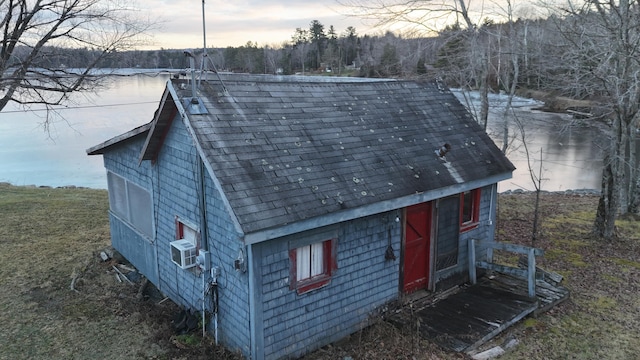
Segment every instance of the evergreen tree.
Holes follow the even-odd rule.
[[[324,26],[317,20],[313,20],[310,24],[309,32],[312,49],[312,65],[311,65],[313,69],[318,69],[320,65],[324,51],[327,38],[326,34],[324,32]]]

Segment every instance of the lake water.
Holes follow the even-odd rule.
[[[50,186],[54,187],[70,185],[106,189],[106,175],[101,156],[86,156],[86,149],[152,120],[170,73],[151,73],[143,75],[114,77],[104,90],[89,96],[75,95],[73,104],[57,111],[58,115],[47,132],[43,126],[46,114],[41,107],[32,107],[30,111],[25,111],[15,104],[9,104],[0,115],[0,181],[20,185]],[[575,189],[599,189],[602,159],[601,148],[598,144],[603,135],[595,128],[582,126],[566,115],[531,111],[536,103],[522,99],[515,113],[523,124],[532,161],[532,168],[539,172],[541,151],[542,155],[542,189],[552,191]],[[530,190],[534,189],[528,170],[527,162],[520,136],[511,139],[507,155],[518,169],[514,173],[514,177],[499,184],[499,191],[518,189]],[[489,135],[501,146],[502,141],[503,97],[495,96],[491,100],[492,109],[489,124]],[[516,133],[516,128],[512,124],[510,133]]]
[[[604,143],[606,138],[601,126],[594,126],[586,120],[577,120],[567,114],[552,113],[535,110],[544,104],[530,99],[516,98],[512,104],[512,109],[509,113],[509,137],[506,155],[516,167],[513,178],[499,183],[499,191],[520,189],[536,190],[529,170],[532,169],[536,177],[540,177],[542,190],[559,191],[582,189],[592,189],[599,190],[601,186],[601,174]],[[490,98],[490,107],[488,133],[498,146],[502,149],[506,96],[493,94]],[[473,109],[479,107],[479,99],[477,93],[472,94],[472,99],[468,102],[458,91],[454,91],[458,98]],[[516,124],[515,118],[522,126],[522,131]],[[523,131],[527,147],[523,146]],[[529,153],[527,158],[527,148]]]
[[[46,114],[41,107],[33,107],[31,112],[24,111],[17,105],[11,102],[0,114],[0,182],[9,182],[15,185],[60,186],[73,185],[94,188],[106,188],[106,174],[103,164],[102,156],[87,156],[86,149],[152,120],[154,112],[157,107],[169,74],[152,73],[148,75],[122,76],[114,77],[100,93],[85,96],[79,95],[74,97],[74,103],[67,108],[60,109],[48,131],[43,126]]]

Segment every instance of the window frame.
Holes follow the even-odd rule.
[[[460,193],[460,231],[461,233],[477,228],[479,224],[480,212],[481,193],[481,189],[479,188]],[[469,220],[465,221],[465,198],[467,197],[467,193],[471,202],[469,205],[469,214],[466,215]]]
[[[175,216],[175,240],[189,240],[196,248],[198,254],[201,247],[201,239],[200,230],[198,226],[193,223],[178,216]],[[194,233],[193,238],[185,238],[185,227]]]
[[[109,204],[110,212],[142,236],[152,241],[155,237],[155,224],[152,192],[140,185],[122,176],[111,171],[107,171],[107,176]],[[132,204],[133,198],[137,198],[139,204],[141,199],[148,202],[148,206],[136,207]],[[146,208],[148,218],[141,216],[140,211]]]
[[[300,295],[325,286],[329,284],[334,273],[337,269],[336,250],[337,238],[333,238],[325,240],[309,243],[290,248],[289,252],[290,264],[290,289],[295,290]],[[323,266],[322,273],[315,275],[311,275],[307,278],[302,279],[298,279],[298,262],[302,259],[298,259],[298,250],[305,247],[310,247],[309,267],[312,267],[311,259],[313,256],[312,252],[313,245],[322,243],[322,260]]]

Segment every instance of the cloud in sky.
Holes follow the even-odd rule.
[[[354,10],[341,7],[336,0],[315,1],[303,0],[245,0],[221,1],[205,0],[206,37],[207,47],[243,46],[249,41],[262,46],[269,45],[278,46],[285,42],[289,42],[296,28],[308,29],[312,20],[317,20],[324,25],[326,32],[332,24],[337,33],[341,35],[348,26],[353,26],[359,35],[381,33],[384,29],[373,29],[359,18],[344,16]],[[170,48],[174,49],[199,48],[203,46],[202,17],[202,0],[137,0],[135,6],[141,10],[141,15],[146,16],[159,23],[158,30],[154,32],[153,42],[147,49]],[[487,2],[480,0],[474,0],[466,2],[474,22],[480,23],[484,18],[504,19],[506,12],[506,2],[502,0]],[[531,17],[535,8],[528,1],[514,5],[515,16]],[[431,19],[431,26],[442,25],[456,20],[455,14],[445,16],[437,11]],[[454,8],[457,0],[441,0],[441,2],[429,2],[432,6],[443,8]],[[400,32],[409,29],[399,25],[394,28]]]
[[[346,17],[340,13],[339,6],[332,2],[330,7],[325,1],[310,2],[306,0],[287,0],[283,1],[265,0],[236,0],[232,1],[205,1],[206,39],[208,47],[240,46],[252,41],[260,46],[269,45],[279,45],[290,40],[296,28],[308,29],[312,20],[317,20],[325,26],[325,32],[332,24],[339,35],[349,26],[354,26],[359,34],[364,34],[368,29],[359,19]],[[203,42],[202,21],[202,0],[138,0],[137,5],[144,16],[148,16],[159,23],[158,30],[154,32],[150,48],[174,48],[178,49],[202,47]]]

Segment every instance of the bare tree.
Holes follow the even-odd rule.
[[[412,29],[421,32],[425,30],[435,33],[440,31],[442,26],[447,24],[464,22],[467,29],[476,27],[470,16],[468,3],[463,0],[445,0],[441,1],[421,0],[338,0],[338,3],[351,10],[347,15],[372,21],[375,27],[385,27],[389,25],[401,25],[408,29]]]
[[[264,74],[279,74],[282,70],[281,66],[282,60],[282,52],[278,49],[273,48],[275,47],[270,46],[266,46],[263,48],[264,54],[265,69]]]
[[[565,44],[556,44],[565,47],[563,60],[569,70],[565,72],[568,77],[577,78],[582,96],[598,97],[611,124],[609,135],[609,148],[605,150],[601,195],[594,224],[594,232],[605,239],[615,238],[615,221],[619,213],[633,210],[636,203],[638,178],[635,154],[635,141],[640,115],[640,58],[638,52],[640,48],[640,3],[636,0],[604,1],[589,0],[578,3],[569,0],[562,8],[555,8],[558,19],[559,31],[563,36]],[[631,179],[625,178],[626,174],[631,175]]]
[[[543,162],[543,148],[540,149],[540,157],[538,170],[534,169],[534,165],[532,162],[532,155],[527,144],[527,139],[525,127],[521,119],[514,113],[513,115],[514,121],[520,134],[520,139],[522,143],[527,161],[527,169],[531,182],[534,187],[536,196],[534,206],[534,217],[532,221],[531,247],[535,247],[538,237],[538,229],[540,213],[539,209],[540,207],[540,197],[542,190],[542,182],[544,179],[542,178]]]
[[[507,15],[507,36],[503,38],[501,30],[498,36],[500,45],[499,50],[500,58],[504,53],[508,59],[505,65],[506,70],[500,66],[497,73],[502,86],[507,92],[507,102],[503,116],[503,142],[502,151],[506,154],[509,136],[509,119],[512,108],[512,103],[519,81],[520,65],[520,50],[517,45],[517,38],[513,18],[513,8],[511,0],[507,0],[505,11]],[[506,43],[503,49],[502,45],[503,39]]]
[[[93,70],[107,58],[118,51],[132,48],[144,41],[142,36],[153,24],[131,16],[132,12],[125,1],[111,0],[0,0],[0,29],[3,37],[0,49],[0,112],[11,100],[27,106],[31,104],[43,104],[48,108],[65,102],[72,92],[91,90],[100,76]],[[45,59],[55,57],[62,59],[71,52],[59,51],[66,48],[83,48],[91,50],[83,68],[70,70],[65,67],[63,61],[53,66]]]
[[[447,71],[447,75],[456,77],[456,83],[462,87],[463,91],[470,87],[479,89],[481,97],[480,115],[476,115],[477,121],[486,127],[488,116],[488,66],[489,56],[485,53],[488,49],[479,45],[479,30],[477,25],[473,20],[470,10],[471,0],[445,0],[441,1],[417,0],[337,0],[340,4],[350,9],[349,15],[372,21],[374,25],[378,27],[399,26],[408,33],[415,34],[430,34],[437,33],[447,38],[442,52],[443,56],[451,56],[453,60],[447,65],[454,65],[455,71]],[[457,51],[461,47],[472,49],[474,51]],[[453,49],[454,54],[446,52]]]

